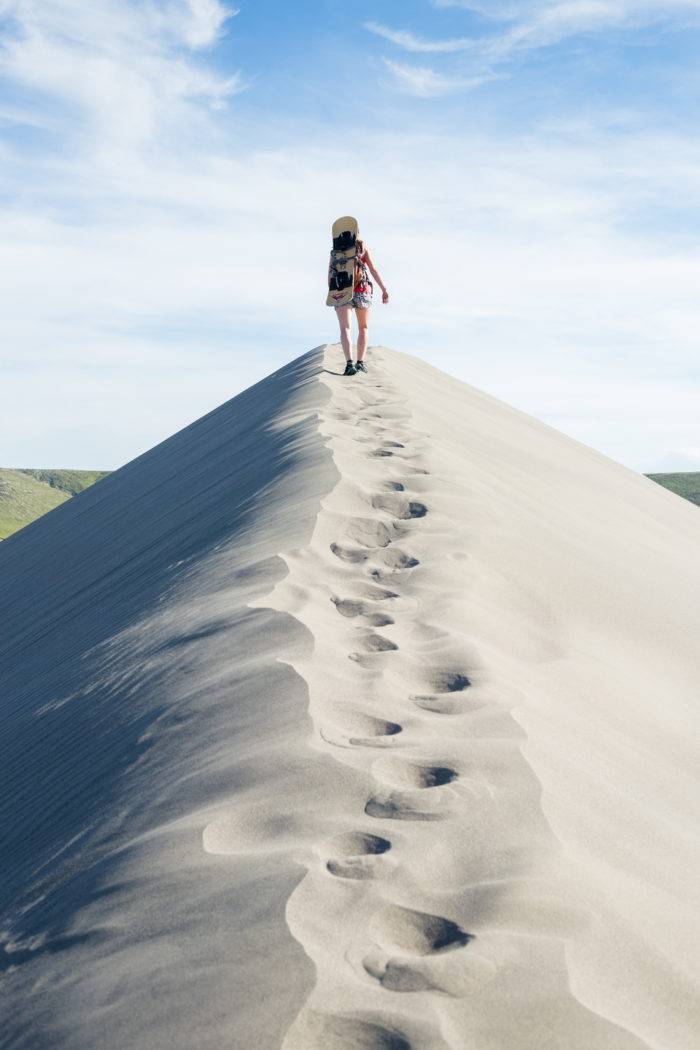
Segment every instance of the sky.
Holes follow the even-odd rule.
[[[392,299],[372,309],[369,342],[413,353],[639,471],[700,470],[699,244],[700,224],[700,0],[388,0],[351,7],[340,0],[236,0],[0,0],[0,466],[114,469],[309,348],[338,339],[335,315],[325,304],[330,225],[338,214],[355,214]]]

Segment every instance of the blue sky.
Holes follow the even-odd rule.
[[[375,307],[369,340],[416,354],[639,470],[700,469],[698,248],[700,181],[698,122],[700,0],[515,0],[509,1],[387,0],[353,10],[336,0],[292,4],[261,0],[224,5],[214,0],[100,0],[0,0],[0,254],[2,285],[0,464],[11,466],[116,467],[306,349],[337,338],[334,317],[324,304],[329,225],[337,213],[356,213],[392,295],[390,307]],[[280,253],[293,245],[290,277],[278,280]]]

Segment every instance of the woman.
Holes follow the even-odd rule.
[[[382,301],[385,305],[389,300],[389,295],[375,267],[369,249],[359,237],[356,242],[356,257],[354,274],[353,297],[349,304],[335,307],[339,321],[341,342],[346,361],[345,375],[353,375],[357,372],[368,372],[364,361],[367,345],[369,311],[372,303],[373,285],[369,275],[372,275],[382,291]],[[356,364],[352,359],[351,330],[351,311],[355,309],[358,328]],[[333,254],[331,250],[331,261],[329,265],[329,277],[333,262]]]

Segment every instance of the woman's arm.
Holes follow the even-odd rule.
[[[364,254],[367,267],[382,291],[382,299],[383,303],[387,303],[389,300],[389,294],[383,282],[381,277],[375,267],[368,248],[366,249]]]

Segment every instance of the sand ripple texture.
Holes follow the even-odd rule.
[[[5,750],[0,767],[0,1044],[12,1050],[441,1050],[689,1050],[698,1041],[698,795],[691,729],[697,718],[700,558],[699,509],[539,422],[407,355],[372,347],[368,374],[344,379],[337,345],[305,355],[0,545],[0,732]]]
[[[384,1048],[506,1050],[639,1050],[684,1045],[673,998],[693,999],[682,972],[661,958],[653,924],[630,914],[629,892],[648,859],[647,829],[632,829],[634,805],[616,794],[631,769],[615,769],[625,711],[633,717],[639,667],[632,682],[597,663],[593,630],[610,594],[591,592],[598,563],[610,560],[610,549],[590,553],[591,537],[575,506],[559,506],[547,486],[559,472],[580,468],[585,500],[607,472],[621,469],[557,436],[548,443],[544,428],[484,398],[463,404],[458,385],[398,355],[375,349],[369,375],[342,381],[334,372],[340,353],[329,347],[323,380],[332,392],[319,424],[341,477],[324,499],[310,544],[285,556],[289,571],[264,604],[293,614],[313,636],[313,648],[290,662],[308,686],[313,749],[331,757],[345,790],[341,801],[318,797],[312,813],[294,815],[296,844],[307,873],[287,902],[286,923],[315,965],[315,986],[283,1040],[284,1050]],[[619,822],[631,854],[620,864],[620,842],[606,844],[606,821]],[[671,900],[657,882],[645,904],[660,921]],[[646,794],[644,763],[633,771]],[[618,548],[613,511],[608,541]],[[490,412],[510,416],[484,426]],[[617,741],[606,756],[605,731]],[[614,566],[610,590],[624,573]],[[649,756],[656,743],[644,729]],[[648,984],[656,965],[659,984]]]

